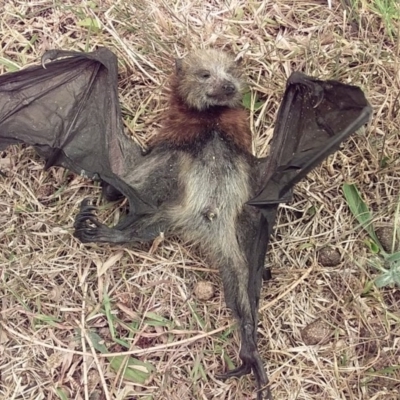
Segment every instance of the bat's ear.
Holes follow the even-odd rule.
[[[181,59],[176,58],[175,61],[175,66],[176,74],[179,75],[183,72],[183,61],[182,57]]]

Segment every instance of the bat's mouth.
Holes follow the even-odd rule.
[[[219,92],[208,93],[207,96],[209,99],[215,103],[221,103],[219,104],[226,103],[230,103],[233,101],[237,101],[239,97],[238,94],[240,94],[236,91],[231,93],[227,93],[223,91],[217,91]]]
[[[211,99],[222,100],[231,99],[235,97],[233,94],[217,94],[213,93],[215,94],[208,94],[207,97]]]

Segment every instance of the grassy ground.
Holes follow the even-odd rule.
[[[370,125],[349,139],[340,150],[297,186],[293,203],[282,205],[267,260],[272,267],[274,280],[263,286],[260,315],[259,347],[268,369],[276,399],[400,399],[400,289],[387,287],[379,290],[371,283],[377,272],[367,264],[373,255],[364,242],[367,236],[357,225],[346,204],[341,187],[344,182],[355,182],[375,217],[375,227],[392,229],[396,225],[400,171],[399,161],[400,19],[395,0],[302,1],[297,0],[208,2],[193,0],[168,1],[89,1],[84,5],[76,0],[6,1],[0,20],[0,72],[13,71],[37,61],[47,48],[91,50],[100,45],[110,47],[120,59],[120,95],[127,131],[144,144],[156,131],[165,102],[163,87],[177,57],[193,48],[213,46],[243,55],[252,95],[250,107],[260,100],[263,106],[251,115],[250,122],[254,136],[254,154],[266,154],[284,84],[291,71],[298,70],[324,78],[334,78],[363,87],[375,111]],[[10,148],[0,156],[0,168],[8,175],[0,178],[0,399],[254,399],[254,381],[249,377],[220,383],[214,375],[238,362],[238,336],[224,302],[220,279],[214,267],[206,264],[187,244],[166,240],[161,245],[141,248],[82,245],[72,237],[72,224],[83,197],[99,197],[99,187],[62,169],[42,170],[43,164],[32,149]],[[193,294],[197,281],[209,280],[216,290],[211,300],[202,303]],[[120,211],[104,204],[101,217],[109,223],[118,219]],[[324,259],[326,246],[337,258],[329,267]],[[119,353],[113,359],[104,353]]]

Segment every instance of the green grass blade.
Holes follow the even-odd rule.
[[[105,292],[104,297],[104,303],[103,301],[105,312],[107,319],[110,331],[111,336],[114,340],[116,336],[116,330],[114,326],[114,317],[112,313],[111,305],[111,301],[108,295]]]
[[[57,388],[56,391],[56,393],[59,399],[62,400],[69,400],[69,399],[66,393],[65,394],[65,390],[60,388]]]
[[[88,337],[90,340],[94,348],[101,353],[105,354],[108,353],[107,347],[104,345],[104,341],[98,334],[91,331],[88,331]]]
[[[130,381],[141,384],[145,384],[150,377],[151,373],[154,371],[154,367],[150,363],[142,362],[132,357],[126,358],[126,356],[117,356],[113,357],[110,364],[112,369],[116,372],[118,372],[123,368],[123,374],[124,378]]]
[[[381,244],[375,232],[372,222],[372,215],[368,208],[366,204],[363,200],[355,184],[344,184],[343,189],[344,195],[351,211],[354,216],[363,228],[364,228],[371,238],[377,245],[383,253],[385,253]]]

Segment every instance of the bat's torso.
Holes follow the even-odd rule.
[[[197,243],[208,248],[215,248],[215,251],[224,254],[232,253],[236,244],[236,221],[251,193],[249,178],[250,167],[245,157],[236,150],[219,135],[215,133],[210,140],[197,149],[195,154],[182,151],[179,158],[179,171],[178,175],[179,189],[179,197],[165,208],[166,214],[171,224],[171,230],[183,236],[185,240]]]
[[[155,235],[161,232],[180,236],[183,240],[197,244],[216,261],[223,259],[232,258],[243,261],[243,255],[237,239],[237,224],[247,202],[255,192],[251,180],[251,158],[228,141],[217,132],[211,132],[208,140],[197,143],[190,149],[174,149],[163,147],[153,149],[130,179],[130,184],[142,194],[146,194],[158,206],[155,214],[140,221],[141,228],[147,224]]]

